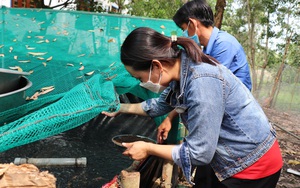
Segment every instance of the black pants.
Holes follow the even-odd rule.
[[[275,188],[278,181],[281,173],[281,168],[279,171],[272,175],[267,177],[255,180],[249,180],[241,179],[229,178],[221,182],[225,185],[229,188]]]
[[[196,172],[195,175],[194,180],[195,186],[194,184],[193,188],[228,188],[220,182],[216,176],[213,170],[210,165],[206,165],[204,166],[197,166]]]
[[[256,180],[249,180],[243,179],[229,178],[221,182],[218,180],[214,173],[214,172],[210,166],[211,165],[208,165],[204,166],[199,166],[197,167],[195,176],[194,180],[195,186],[194,184],[193,188],[275,188],[280,176],[281,170],[270,176]]]

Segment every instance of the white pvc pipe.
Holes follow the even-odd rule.
[[[86,157],[83,157],[79,158],[15,158],[14,163],[15,165],[26,164],[32,164],[38,166],[69,166],[82,167],[86,167],[87,161]]]

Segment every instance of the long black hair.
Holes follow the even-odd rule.
[[[200,48],[193,40],[183,37],[178,37],[177,40],[173,41],[168,37],[150,28],[146,27],[141,27],[132,31],[127,37],[123,43],[121,47],[121,59],[122,63],[126,66],[130,66],[136,70],[148,70],[150,67],[153,60],[158,60],[171,65],[178,59],[179,59],[183,48],[186,52],[189,58],[190,58],[195,62],[201,62],[208,63],[214,65],[216,64],[217,60],[204,54]]]

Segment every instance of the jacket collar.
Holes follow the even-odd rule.
[[[183,50],[181,54],[181,61],[180,78],[180,93],[178,97],[179,99],[183,97],[185,89],[185,88],[187,77],[188,72],[189,68],[189,63],[190,59],[187,56],[186,52]]]

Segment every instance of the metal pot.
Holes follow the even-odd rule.
[[[25,91],[32,86],[32,82],[25,77],[23,76],[25,75],[29,75],[29,73],[10,70],[0,68],[0,112],[6,111],[6,110],[17,107],[25,103],[26,101]]]

